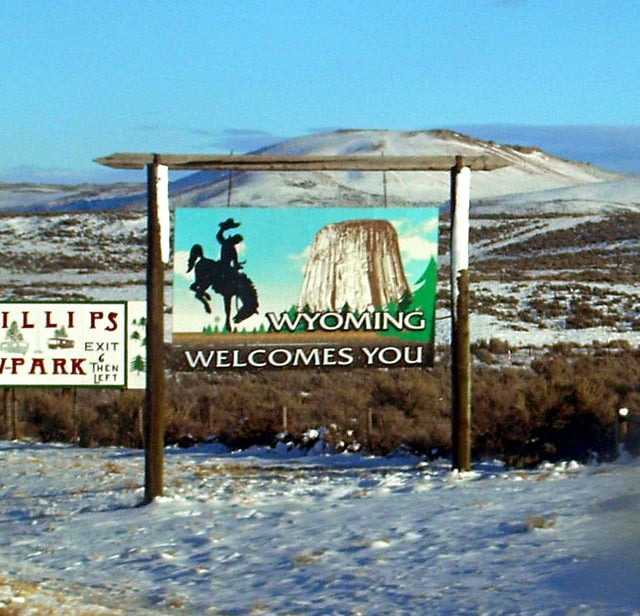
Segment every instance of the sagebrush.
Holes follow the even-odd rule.
[[[233,448],[274,444],[279,438],[303,444],[308,429],[326,427],[326,439],[338,449],[363,449],[378,454],[388,454],[400,446],[428,456],[448,456],[450,439],[450,367],[447,352],[441,352],[434,369],[323,371],[290,371],[251,373],[188,373],[168,377],[165,404],[165,443],[190,443],[215,438]],[[613,453],[615,412],[620,406],[640,410],[640,352],[625,345],[582,348],[558,346],[539,354],[526,366],[505,366],[505,356],[511,352],[506,342],[496,340],[474,345],[472,413],[473,456],[477,457],[496,456],[515,466],[536,464],[543,460],[572,459],[585,461],[594,457],[608,457]],[[23,389],[12,391],[18,418],[10,418],[12,403],[5,389],[3,427],[4,435],[33,437],[43,441],[76,442],[83,446],[143,446],[142,427],[143,391]],[[629,449],[638,448],[633,428],[627,434]]]

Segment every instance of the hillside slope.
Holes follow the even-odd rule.
[[[256,152],[273,155],[356,155],[361,156],[428,155],[497,156],[509,162],[508,167],[486,172],[473,172],[472,199],[482,199],[517,193],[524,193],[620,179],[620,175],[604,171],[586,164],[564,160],[546,153],[539,149],[505,145],[475,139],[447,130],[414,131],[366,130],[348,130],[311,135],[287,140]],[[449,194],[448,173],[438,172],[265,172],[240,172],[236,173],[201,171],[172,182],[170,192],[173,205],[203,207],[233,205],[273,206],[300,205],[335,206],[379,205],[383,203],[385,191],[390,204],[445,203]],[[58,186],[2,184],[0,188],[0,211],[15,212],[139,209],[146,209],[146,187],[142,184]]]
[[[473,174],[472,194],[475,199],[564,187],[616,179],[621,176],[588,165],[564,160],[537,149],[503,145],[474,139],[453,131],[439,130],[409,132],[378,130],[352,130],[333,132],[292,139],[264,149],[260,153],[275,155],[353,155],[366,156],[459,155],[470,157],[486,155],[499,157],[507,161],[509,166],[501,169]],[[385,174],[377,172],[310,172],[306,173],[242,172],[233,174],[230,181],[228,172],[200,172],[172,184],[172,200],[176,206],[224,206],[230,200],[233,205],[316,205],[320,206],[351,205],[377,205],[383,203],[385,190],[389,204],[445,203],[449,196],[449,180],[447,172],[391,172]]]
[[[471,241],[470,258],[472,277],[472,336],[475,340],[501,338],[518,347],[621,340],[640,345],[640,312],[637,274],[640,261],[640,177],[613,175],[583,164],[562,161],[543,152],[476,141],[446,130],[403,133],[392,131],[346,131],[290,140],[262,151],[271,154],[433,154],[460,153],[467,156],[490,153],[513,159],[514,165],[497,171],[472,173]],[[83,197],[75,201],[70,187],[0,185],[0,234],[5,259],[0,267],[0,294],[5,301],[59,299],[69,300],[144,299],[146,271],[146,198],[144,186],[76,187]],[[254,205],[334,205],[381,204],[383,188],[382,173],[244,173],[232,177],[231,204],[238,206],[243,198]],[[389,203],[420,204],[430,200],[446,204],[449,190],[448,173],[390,173],[386,174]],[[172,205],[224,207],[227,203],[229,178],[226,173],[197,172],[171,184]],[[446,343],[449,337],[448,270],[448,216],[445,207],[441,211],[437,342]],[[44,211],[24,217],[29,201],[25,196],[37,197],[37,208]],[[172,304],[171,275],[167,272],[166,304]],[[23,200],[10,201],[7,190]]]
[[[629,176],[621,179],[577,185],[526,193],[503,195],[496,197],[477,199],[474,203],[474,212],[486,214],[512,214],[516,212],[522,215],[527,214],[559,213],[590,214],[628,210],[640,212],[640,176]]]

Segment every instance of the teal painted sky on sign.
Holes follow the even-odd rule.
[[[186,273],[189,250],[193,244],[201,243],[208,258],[219,259],[220,247],[215,238],[219,223],[231,216],[242,225],[229,233],[242,233],[244,240],[239,246],[239,259],[246,262],[244,271],[254,283],[259,293],[260,315],[241,324],[249,330],[256,326],[267,312],[281,313],[297,303],[303,280],[307,253],[316,234],[326,224],[365,218],[389,220],[397,231],[406,276],[410,285],[414,285],[425,270],[430,258],[437,258],[438,224],[438,208],[177,208],[175,238],[173,331],[200,331],[208,325],[221,327],[223,314],[221,296],[213,296],[211,304],[215,314],[209,316],[188,286],[194,281],[192,273]]]
[[[94,158],[119,151],[223,153],[249,151],[287,138],[341,128],[409,130],[487,126],[484,138],[499,140],[507,127],[638,127],[640,1],[636,0],[237,0],[6,0],[1,3],[0,52],[0,181],[85,181],[105,178],[144,181],[144,172],[110,171],[92,163]],[[535,144],[561,156],[568,145],[580,160],[594,161],[577,148],[575,134],[536,131]]]

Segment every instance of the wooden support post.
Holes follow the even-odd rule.
[[[228,174],[227,197],[227,204],[226,202],[227,207],[231,207],[231,199],[232,189],[233,175],[232,177],[233,170],[229,168]],[[233,150],[231,150],[229,155],[233,155]]]
[[[9,420],[9,389],[5,387],[3,390],[3,420],[2,435],[6,436],[8,432]]]
[[[153,163],[147,166],[148,195],[148,254],[147,277],[147,322],[146,326],[147,356],[146,389],[144,421],[145,469],[145,488],[144,505],[152,502],[154,498],[163,494],[164,405],[164,302],[164,266],[162,258],[159,204],[165,200],[164,191],[168,191],[167,182],[162,181],[166,173],[162,173],[159,157],[155,155]]]
[[[213,401],[209,401],[207,409],[208,413],[208,432],[210,435],[213,434],[214,418],[214,411],[215,409]]]
[[[137,420],[138,428],[138,432],[141,445],[142,443],[142,448],[146,448],[145,439],[145,431],[144,427],[145,423],[144,420],[145,410],[145,406],[143,403],[138,409],[138,416]]]
[[[11,411],[11,440],[17,440],[20,438],[20,434],[18,418],[18,413],[16,393],[15,388],[10,388],[11,395],[11,399],[10,403]]]
[[[464,471],[470,468],[471,396],[471,372],[470,351],[468,250],[470,170],[490,170],[508,166],[505,159],[487,156],[468,157],[465,166],[461,156],[457,156],[453,168],[451,156],[380,156],[322,156],[214,155],[167,154],[162,156],[163,166],[174,169],[234,169],[242,171],[327,171],[331,170],[357,171],[451,171],[451,218],[452,356],[452,389],[453,467]],[[128,153],[120,153],[96,159],[98,163],[118,169],[142,169],[146,164],[151,177],[152,170],[158,170],[159,155]],[[153,387],[161,385],[162,377],[152,377],[152,370],[162,375],[162,354],[150,346],[147,376],[149,404],[162,401],[162,391]],[[156,281],[160,295],[154,304],[149,299],[149,312],[162,308],[162,269],[158,259],[157,265],[149,264],[150,275],[160,275],[160,284]],[[153,321],[148,319],[148,344],[152,344],[152,334],[162,333],[162,314]],[[150,196],[156,192],[156,181],[149,179],[149,186],[150,220],[156,212],[156,200]],[[156,232],[150,232],[150,242],[154,240]],[[162,335],[156,348],[161,349]],[[149,491],[149,497],[153,498],[153,491]]]
[[[470,169],[464,166],[462,156],[456,156],[456,163],[451,169],[451,302],[452,320],[451,341],[452,365],[452,468],[456,470],[471,470],[471,371],[469,309],[469,212],[470,190]]]
[[[74,444],[78,444],[80,440],[80,434],[81,432],[80,427],[79,414],[77,408],[77,388],[72,388],[68,391],[71,398],[71,414],[72,420],[73,440]]]

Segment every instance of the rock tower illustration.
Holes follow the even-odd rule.
[[[402,264],[397,234],[392,224],[385,220],[353,220],[326,225],[318,231],[312,244],[299,299],[299,308],[308,308],[314,311],[341,311],[346,307],[353,311],[361,311],[371,308],[384,308],[391,302],[398,302],[410,292]]]

